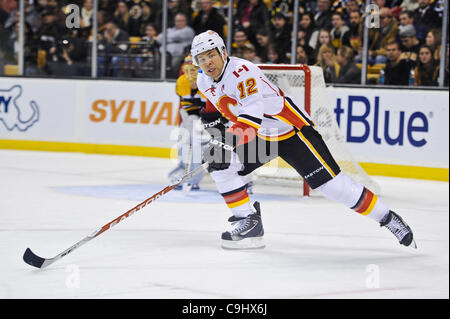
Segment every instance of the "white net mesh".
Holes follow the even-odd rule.
[[[376,194],[380,194],[380,187],[363,169],[354,159],[349,150],[339,128],[334,115],[324,80],[322,68],[314,66],[309,66],[311,77],[310,83],[306,83],[306,85],[310,85],[310,113],[315,125],[315,129],[319,131],[342,171],[357,181],[364,185]],[[306,103],[305,101],[305,71],[293,66],[280,66],[280,69],[274,69],[275,65],[269,65],[270,69],[265,69],[265,66],[260,66],[266,76],[286,93],[294,97],[299,104]],[[272,183],[276,183],[281,186],[290,186],[294,183],[298,184],[301,179],[297,172],[286,163],[278,158],[258,169],[255,174],[260,181],[268,180]]]

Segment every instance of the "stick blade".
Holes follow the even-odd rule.
[[[44,265],[45,259],[43,258],[38,256],[31,251],[31,249],[27,248],[23,256],[23,260],[28,264],[37,268],[42,268],[43,263]]]

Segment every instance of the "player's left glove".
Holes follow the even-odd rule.
[[[219,112],[213,113],[201,113],[202,121],[205,129],[212,137],[207,148],[205,150],[202,158],[210,164],[208,170],[209,172],[227,169],[230,165],[232,154],[237,151],[239,152],[239,148],[252,140],[256,137],[256,129],[244,123],[238,122],[228,129],[225,128],[224,119]]]
[[[220,112],[213,112],[207,113],[202,111],[200,114],[204,129],[212,136],[208,146],[206,148],[203,153],[203,160],[209,163],[208,170],[209,172],[227,169],[230,165],[231,158],[234,151],[234,141],[229,139],[234,136],[226,132],[225,124],[227,120],[221,116]]]

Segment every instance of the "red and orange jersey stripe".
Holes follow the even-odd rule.
[[[306,125],[306,126],[313,125],[313,122],[309,120],[295,104],[290,99],[286,98],[285,101],[284,106],[280,113],[271,116],[279,119],[288,124],[296,127],[299,129]]]

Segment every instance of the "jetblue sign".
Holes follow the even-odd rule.
[[[385,110],[380,115],[380,96],[375,96],[372,102],[366,96],[356,95],[350,95],[347,97],[346,136],[347,142],[354,143],[363,143],[371,138],[375,144],[380,144],[385,143],[389,145],[404,145],[404,143],[409,143],[413,146],[418,147],[424,146],[427,142],[426,138],[422,135],[415,133],[426,133],[429,129],[429,122],[427,117],[423,112],[417,111],[409,115],[404,111],[399,111],[399,115],[396,120],[389,109]],[[342,98],[337,98],[334,111],[339,125],[345,116],[345,111],[342,105]],[[362,125],[363,129],[362,134],[355,134],[354,129],[355,125]],[[372,120],[368,119],[372,111]]]
[[[448,167],[449,153],[449,129],[448,120],[449,112],[448,91],[421,90],[338,88],[330,87],[328,90],[331,106],[341,131],[351,151],[357,160],[363,162],[382,163],[436,167]]]

